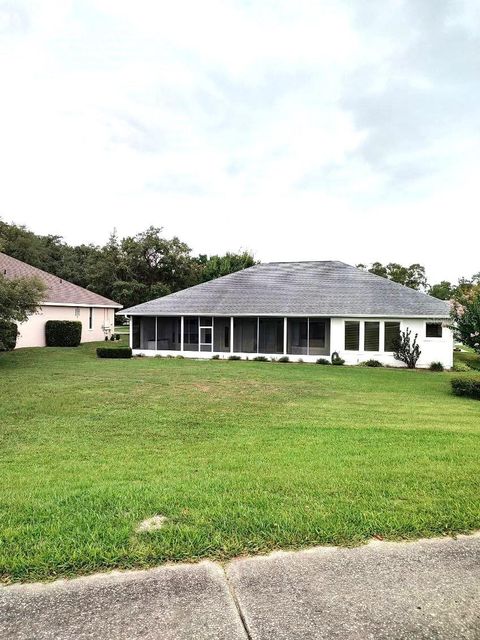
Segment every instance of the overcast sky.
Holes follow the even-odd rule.
[[[339,259],[351,263],[379,260],[425,264],[430,281],[480,272],[479,230],[480,136],[480,2],[476,0],[31,0],[0,0],[0,218],[29,226],[36,232],[60,234],[70,243],[104,243],[114,226],[121,235],[136,233],[150,225],[163,226],[167,235],[179,235],[197,254],[249,248],[261,260]]]

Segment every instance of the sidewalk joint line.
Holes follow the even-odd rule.
[[[229,579],[225,567],[222,565],[221,567],[224,574],[225,579],[228,589],[236,608],[239,617],[247,638],[247,640],[253,640],[252,636],[248,627],[248,625],[242,611],[241,606],[236,593],[234,586]]]

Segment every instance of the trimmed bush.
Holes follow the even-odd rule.
[[[460,362],[455,362],[453,366],[453,371],[458,372],[468,372],[473,370],[466,363],[459,361]]]
[[[241,357],[237,355],[232,355],[227,359],[232,360],[241,360]]]
[[[286,363],[290,362],[290,360],[288,356],[283,356],[278,359],[279,364],[280,363]]]
[[[103,358],[124,359],[132,357],[132,349],[128,347],[115,348],[109,347],[98,347],[96,350],[96,354],[98,358]]]
[[[434,361],[436,362],[432,362],[429,367],[429,370],[433,372],[440,372],[444,371],[444,368],[442,363],[438,361]]]
[[[267,357],[265,356],[258,356],[253,358],[253,361],[262,362],[267,362],[269,361]]]
[[[218,360],[220,359],[220,355],[219,354],[216,354],[212,355],[211,359],[214,360]]]
[[[63,347],[74,347],[79,346],[81,341],[82,325],[81,321],[66,321],[50,320],[45,323],[46,346]]]
[[[466,377],[462,378],[455,378],[451,380],[451,384],[453,393],[458,396],[462,396],[467,397],[474,399],[480,400],[480,378],[471,378]]]
[[[363,366],[375,368],[379,367],[383,367],[383,364],[379,361],[374,359],[370,359],[360,364]]]
[[[339,366],[344,365],[345,361],[344,359],[339,356],[338,352],[333,352],[331,358],[331,364],[334,365]]]
[[[17,339],[18,333],[17,325],[13,322],[4,320],[0,320],[0,351],[10,351],[15,348]]]
[[[331,363],[328,359],[324,358],[319,358],[316,360],[316,364],[323,365],[331,365]]]

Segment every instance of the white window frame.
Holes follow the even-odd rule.
[[[202,325],[200,319],[202,316],[198,317],[199,332],[198,341],[199,339],[198,346],[198,351],[206,353],[213,352],[214,336],[214,318],[215,317],[211,316],[211,325]],[[201,342],[202,334],[202,329],[210,329],[211,333],[211,343]],[[210,349],[202,349],[202,347],[210,346]],[[207,317],[206,315],[202,317]]]

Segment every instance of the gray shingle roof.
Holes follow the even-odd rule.
[[[121,314],[142,315],[289,315],[420,317],[449,317],[449,305],[445,302],[338,261],[316,262],[278,262],[261,264],[125,310]]]
[[[83,305],[105,307],[105,306],[119,308],[123,306],[100,295],[74,284],[3,253],[0,253],[0,272],[5,278],[14,279],[24,277],[35,277],[41,280],[47,288],[44,301],[42,302],[54,304]]]

